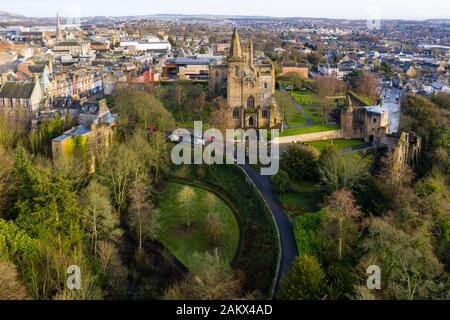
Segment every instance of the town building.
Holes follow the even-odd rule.
[[[309,71],[310,69],[308,65],[304,64],[282,64],[281,67],[281,75],[285,75],[289,73],[293,73],[297,74],[306,80],[309,76]]]
[[[224,56],[212,55],[204,54],[200,54],[192,56],[185,56],[184,51],[177,58],[173,59],[168,59],[166,63],[163,67],[163,77],[166,79],[189,80],[208,81],[211,67],[218,64],[222,64],[225,58]]]
[[[0,114],[9,115],[24,114],[31,117],[39,113],[40,108],[43,97],[43,95],[39,81],[36,78],[35,81],[10,81],[3,84],[0,89]]]
[[[80,147],[91,153],[92,159],[92,166],[96,156],[100,153],[107,152],[112,142],[114,137],[116,121],[118,116],[110,113],[105,99],[95,103],[86,103],[82,105],[78,117],[78,126],[67,131],[52,140],[52,154],[54,159],[58,159],[70,156]]]
[[[158,39],[160,38],[150,38],[152,39],[144,40],[126,40],[120,41],[120,46],[122,47],[133,48],[137,51],[168,51],[171,49],[171,45],[169,41],[163,40]]]

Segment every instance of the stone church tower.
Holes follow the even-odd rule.
[[[245,47],[241,45],[237,30],[235,29],[233,33],[227,64],[212,66],[209,79],[209,88],[211,96],[226,96],[228,109],[228,117],[227,121],[229,128],[271,128],[279,126],[281,122],[281,117],[278,110],[275,99],[275,77],[274,68],[271,62],[268,58],[261,56],[258,60],[255,56],[253,47],[253,43],[250,40]]]

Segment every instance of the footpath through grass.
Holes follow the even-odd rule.
[[[290,126],[304,125],[308,123],[301,112],[297,108],[294,104],[291,97],[287,92],[281,91],[276,91],[276,98],[277,104],[283,112],[284,117],[284,121]]]

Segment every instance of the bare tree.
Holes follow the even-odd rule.
[[[130,191],[130,198],[131,200],[129,212],[130,214],[129,219],[131,225],[138,237],[138,256],[142,258],[143,252],[143,242],[144,238],[155,238],[159,225],[157,221],[159,212],[155,207],[150,197],[149,187],[142,182],[138,182]]]
[[[351,192],[347,190],[341,190],[332,194],[329,200],[328,206],[326,208],[327,214],[332,217],[337,221],[338,233],[338,259],[341,260],[343,256],[343,244],[345,237],[344,230],[344,226],[345,220],[355,221],[361,217],[361,212],[359,208],[356,204]]]
[[[186,90],[184,85],[178,84],[177,85],[173,87],[172,94],[177,106],[181,121],[184,122],[184,119],[182,111],[182,106],[186,96]]]
[[[190,187],[188,186],[184,186],[178,194],[177,199],[178,203],[184,208],[183,215],[183,219],[184,217],[187,227],[189,228],[191,224],[192,220],[192,211],[191,204],[195,195],[195,194],[194,190]]]
[[[379,97],[378,81],[376,77],[373,73],[365,72],[359,77],[358,81],[358,85],[357,90],[358,94],[359,94],[363,95],[369,98],[375,102]]]
[[[118,213],[112,207],[109,197],[109,190],[104,186],[93,180],[83,192],[80,201],[84,208],[84,212],[86,216],[86,225],[90,235],[91,235],[91,247],[93,248],[94,254],[97,254],[99,240],[106,240],[114,242],[118,242],[122,234],[122,231],[119,226],[120,222]]]
[[[190,272],[185,280],[173,286],[166,291],[165,298],[175,300],[182,300],[186,299],[203,300],[236,299],[255,299],[257,295],[253,294],[245,295],[242,291],[242,280],[240,276],[232,271],[229,265],[220,258],[219,252],[216,249],[213,254],[207,253],[198,256],[198,266],[193,266]]]
[[[319,100],[322,113],[322,117],[325,122],[327,121],[329,112],[330,102],[330,98],[338,94],[342,94],[346,90],[346,86],[344,81],[331,77],[318,76],[314,83],[314,90]]]
[[[350,256],[357,243],[358,236],[359,224],[361,217],[361,211],[356,205],[351,192],[346,190],[339,190],[331,195],[328,204],[325,208],[326,213],[321,223],[321,227],[318,236],[319,241],[324,257],[330,262],[340,261]]]
[[[208,120],[212,127],[217,129],[223,132],[227,129],[228,119],[228,112],[226,104],[224,100],[223,99],[219,99],[217,103],[216,109],[212,112]]]
[[[138,177],[144,173],[145,169],[138,153],[130,147],[124,144],[116,146],[113,148],[100,168],[102,174],[112,189],[115,203],[119,208],[124,208],[128,195],[128,193],[134,182],[138,180]]]
[[[223,228],[223,225],[218,212],[209,212],[206,217],[207,225],[208,232],[212,239],[215,246],[219,246],[220,244],[220,240],[222,237],[225,231]]]

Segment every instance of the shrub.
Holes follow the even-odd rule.
[[[290,300],[320,300],[326,295],[326,291],[325,282],[326,284],[325,274],[320,264],[315,257],[309,256],[304,256],[300,257],[297,257],[289,273],[281,279],[281,286],[279,294],[281,299]]]
[[[288,189],[290,185],[290,179],[288,173],[283,170],[280,170],[276,175],[272,176],[272,178],[271,179],[275,187],[277,193],[281,194],[286,192]]]
[[[294,221],[294,233],[296,240],[299,256],[309,255],[313,256],[317,256],[317,250],[315,242],[317,232],[320,226],[322,218],[324,215],[324,211],[321,211],[313,213],[307,213],[301,216],[297,217]]]

